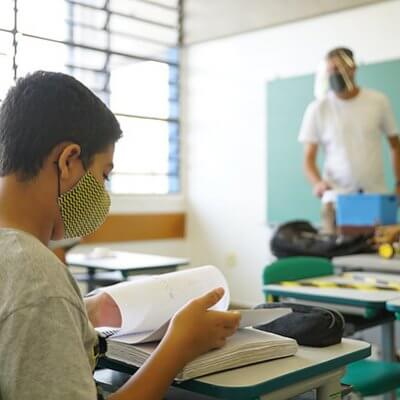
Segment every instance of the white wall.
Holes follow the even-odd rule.
[[[234,300],[254,302],[262,300],[261,289],[261,275],[263,267],[270,259],[268,247],[269,230],[266,221],[266,89],[267,80],[276,78],[303,74],[312,72],[327,50],[338,45],[345,45],[354,49],[358,62],[371,62],[400,57],[400,0],[394,0],[283,26],[250,33],[206,43],[189,46],[184,53],[182,106],[183,134],[185,145],[188,224],[188,252],[193,264],[212,263],[221,267],[229,281]],[[285,159],[285,150],[282,148],[282,162],[290,161]]]

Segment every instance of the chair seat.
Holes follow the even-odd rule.
[[[371,360],[362,360],[348,365],[346,375],[341,379],[342,383],[352,385],[355,391],[359,392],[363,396],[373,396],[388,392],[393,391],[398,387],[400,387],[400,363]]]

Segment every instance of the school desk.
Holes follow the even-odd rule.
[[[340,344],[322,348],[316,348],[300,346],[298,352],[293,356],[247,366],[206,376],[180,383],[175,383],[174,387],[194,393],[209,396],[216,399],[243,400],[280,400],[287,399],[310,390],[316,389],[318,400],[339,400],[341,391],[340,380],[344,373],[346,365],[369,356],[371,351],[369,343],[350,339],[343,339]],[[107,369],[95,372],[95,378],[106,390],[113,391],[122,385],[138,369],[132,366],[105,358],[100,361],[100,366]]]

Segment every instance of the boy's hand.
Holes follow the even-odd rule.
[[[207,310],[214,305],[223,297],[224,291],[221,287],[202,296],[192,300],[179,311],[175,315],[172,319],[164,340],[167,342],[172,342],[176,349],[182,349],[182,357],[185,364],[202,354],[213,349],[222,347],[226,343],[226,338],[234,334],[239,325],[240,319],[240,312],[230,312]]]

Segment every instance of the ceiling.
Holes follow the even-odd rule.
[[[272,0],[183,0],[184,24],[184,44],[192,44],[274,26],[338,11],[388,0]]]

